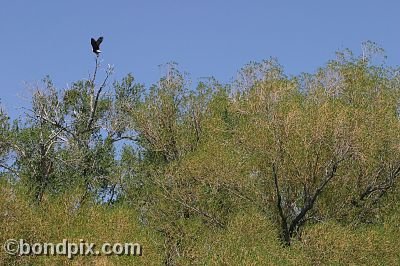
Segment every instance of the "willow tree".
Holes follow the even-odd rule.
[[[275,216],[278,222],[283,243],[290,245],[292,238],[300,235],[302,229],[307,222],[318,222],[326,219],[349,220],[356,222],[371,222],[384,195],[395,187],[400,176],[399,129],[398,105],[399,101],[399,87],[396,71],[386,66],[373,66],[367,56],[356,57],[349,53],[343,53],[316,73],[290,78],[284,75],[281,67],[273,62],[249,65],[244,73],[247,81],[253,79],[249,86],[242,86],[235,95],[231,111],[238,121],[235,133],[242,156],[250,158],[251,170],[243,179],[243,187],[252,188],[242,191],[266,212]],[[264,71],[263,75],[253,73]]]
[[[32,108],[27,110],[25,124],[21,124],[14,140],[18,148],[16,152],[16,165],[23,181],[29,186],[33,196],[37,202],[41,201],[45,193],[55,194],[72,189],[77,189],[81,190],[80,204],[90,197],[96,199],[115,186],[114,183],[120,179],[116,175],[115,151],[114,142],[119,140],[118,135],[122,133],[109,121],[116,121],[113,94],[106,91],[107,82],[112,73],[112,68],[108,68],[102,81],[97,84],[100,66],[97,58],[94,73],[89,79],[75,82],[67,89],[57,89],[48,77],[44,79],[43,86],[34,90],[32,98]]]

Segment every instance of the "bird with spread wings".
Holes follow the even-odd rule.
[[[101,52],[100,47],[101,42],[102,44],[103,38],[104,37],[100,37],[96,40],[93,38],[91,38],[91,43],[93,52],[98,56]]]

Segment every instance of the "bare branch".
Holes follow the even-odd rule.
[[[91,112],[87,127],[87,131],[90,131],[92,126],[97,108],[99,100],[100,95],[105,86],[108,79],[112,73],[112,68],[110,65],[109,68],[106,72],[106,76],[102,84],[99,88],[96,94],[94,101],[93,102],[94,88],[94,82],[95,74],[92,81],[92,86],[91,99],[92,97],[91,104]],[[95,72],[96,74],[98,66],[97,62],[97,58],[96,61],[96,67]]]
[[[46,117],[42,115],[36,114],[36,116],[34,117],[27,114],[27,116],[33,119],[38,120],[38,118],[42,119],[47,122],[51,124],[61,130],[71,135],[74,139],[82,144],[83,144],[81,139],[79,139],[77,135],[66,127],[66,126],[61,125],[59,122],[53,121]]]
[[[19,175],[18,171],[2,163],[0,163],[0,168],[3,168],[10,172],[11,172],[17,176],[18,178],[19,176]]]

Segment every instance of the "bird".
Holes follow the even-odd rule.
[[[100,37],[96,40],[93,38],[91,38],[92,51],[98,56],[101,52],[100,47],[101,42],[102,44],[103,38],[104,37]]]

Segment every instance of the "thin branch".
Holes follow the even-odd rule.
[[[28,114],[27,115],[27,116],[36,120],[38,120],[38,118],[42,119],[56,127],[71,135],[74,139],[82,144],[83,143],[77,136],[77,135],[66,127],[55,121],[53,121],[44,116],[40,115],[37,114],[35,117],[33,117]]]
[[[368,185],[365,190],[361,193],[359,197],[359,201],[363,201],[370,197],[373,193],[378,192],[380,192],[377,197],[376,197],[374,202],[375,202],[385,194],[387,190],[389,190],[394,185],[394,181],[396,178],[400,173],[400,164],[397,168],[390,172],[389,177],[387,180],[379,184],[376,184],[378,179],[382,172],[383,172],[384,168],[383,166],[379,168],[379,169],[374,177],[374,179],[373,184]],[[354,203],[357,204],[356,200]]]
[[[234,196],[235,194],[235,196],[247,201],[254,203],[256,202],[255,200],[247,196],[242,194],[235,188],[231,188],[224,184],[223,187],[228,190],[228,192],[232,193]],[[260,207],[262,206],[259,206],[257,203],[258,207]]]
[[[105,78],[102,84],[99,88],[96,94],[96,96],[94,102],[92,101],[91,106],[92,104],[91,112],[87,127],[87,130],[90,131],[92,126],[97,108],[100,95],[105,86],[107,81],[111,74],[111,72],[109,71],[105,72],[107,73]],[[93,91],[92,91],[94,94],[94,79],[92,85],[93,87]],[[97,65],[96,63],[96,68],[95,73],[97,70]],[[97,63],[97,58],[96,61]],[[95,76],[94,77],[95,79]]]
[[[130,136],[120,136],[122,137],[114,138],[110,141],[114,143],[115,142],[117,142],[123,140],[128,140],[135,141],[135,142],[139,141],[139,138]]]
[[[216,218],[204,211],[188,204],[181,200],[171,196],[171,193],[161,184],[157,181],[153,179],[152,180],[153,182],[165,191],[165,194],[163,194],[164,197],[171,200],[175,201],[183,206],[196,212],[202,215],[210,220],[219,226],[219,227],[223,228],[226,226],[225,225],[216,219]]]
[[[14,169],[2,163],[0,163],[0,168],[3,168],[14,174],[18,177],[19,177],[19,175],[18,171],[17,171]]]
[[[94,89],[94,83],[96,78],[97,72],[98,66],[99,68],[98,56],[96,56],[95,61],[95,68],[94,72],[93,77],[91,80],[91,84],[93,87]]]

